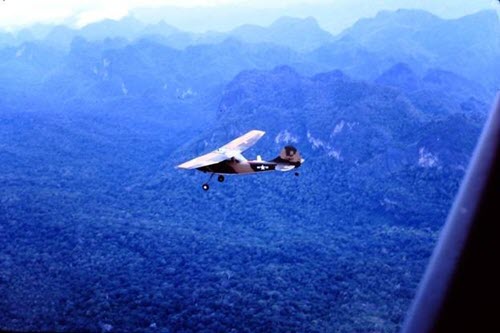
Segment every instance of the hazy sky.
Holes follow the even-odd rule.
[[[360,18],[373,16],[380,10],[394,10],[400,8],[417,8],[427,10],[441,17],[458,17],[484,9],[499,9],[499,0],[250,0],[185,0],[181,1],[167,0],[47,0],[0,0],[0,27],[11,29],[36,23],[61,23],[80,26],[106,18],[118,19],[131,14],[142,20],[155,21],[162,19],[182,29],[194,31],[216,30],[223,31],[245,23],[268,25],[277,18],[284,15],[299,17],[315,16],[323,28],[335,33],[350,25]]]

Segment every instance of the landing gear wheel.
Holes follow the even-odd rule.
[[[225,178],[223,175],[219,175],[218,177],[218,181],[220,182],[224,182]]]
[[[205,191],[208,191],[209,189],[209,185],[206,183],[202,185],[202,189]]]
[[[295,176],[299,176],[299,173],[297,172],[295,172]]]

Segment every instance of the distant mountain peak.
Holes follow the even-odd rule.
[[[91,22],[83,26],[82,29],[84,29],[90,26],[104,24],[128,24],[143,25],[145,24],[141,21],[140,21],[133,16],[129,15],[117,20],[115,19],[107,18],[102,20]]]
[[[145,27],[145,24],[132,16],[127,16],[119,20],[107,19],[89,24],[81,28],[79,33],[85,38],[91,40],[102,40],[106,37],[122,37],[130,39],[134,39]]]
[[[309,51],[314,49],[333,40],[333,36],[329,33],[321,28],[318,23],[313,17],[299,18],[285,16],[279,18],[267,27],[258,26],[249,24],[243,25],[232,30],[229,34],[242,41],[250,43],[272,43],[283,46],[286,46],[299,51]]]
[[[379,84],[388,86],[397,87],[406,91],[412,91],[418,89],[420,85],[420,79],[417,75],[411,68],[408,64],[400,62],[394,65],[387,70],[378,77],[375,82]]]
[[[399,62],[392,66],[383,73],[380,77],[389,76],[395,77],[393,76],[412,78],[416,78],[417,76],[416,74],[408,64],[401,62]]]
[[[411,27],[412,30],[416,30],[430,26],[442,20],[438,17],[424,10],[410,9],[399,9],[395,11],[383,10],[378,12],[375,17],[359,19],[354,25],[343,31],[340,35],[341,37],[345,35],[352,34],[368,37],[377,33],[381,30],[386,31],[389,29],[393,29],[403,27]]]
[[[290,74],[294,75],[299,76],[299,75],[296,70],[291,67],[292,66],[284,65],[279,65],[281,66],[276,66],[272,71],[273,74]]]
[[[180,33],[181,31],[177,28],[169,24],[163,20],[161,20],[155,24],[149,25],[145,27],[142,31],[142,35],[155,34],[165,36],[169,36],[176,33]]]
[[[291,25],[301,25],[305,27],[307,27],[321,29],[316,19],[315,18],[310,16],[305,18],[301,18],[286,16],[282,16],[273,22],[270,26],[270,28],[279,28],[283,27],[287,28]]]
[[[407,9],[401,8],[394,11],[383,10],[376,14],[375,19],[392,19],[401,20],[416,19],[420,20],[425,19],[439,20],[439,17],[427,11],[419,9]],[[411,23],[410,21],[406,23]]]
[[[492,9],[485,9],[487,10],[482,10],[465,16],[462,18],[469,18],[474,17],[480,19],[492,20],[499,21],[500,19],[497,11]]]

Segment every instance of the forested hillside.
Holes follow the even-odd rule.
[[[258,332],[394,332],[400,327],[469,161],[499,84],[500,34],[497,14],[485,12],[454,20],[444,20],[420,11],[384,12],[371,19],[362,20],[336,37],[322,30],[313,19],[282,18],[269,27],[243,26],[227,33],[191,34],[162,23],[149,26],[135,20],[105,21],[79,30],[62,27],[35,27],[17,35],[0,33],[0,330],[37,331]],[[285,144],[297,147],[305,159],[297,177],[290,173],[226,177],[224,184],[214,181],[208,193],[201,189],[209,174],[175,169],[175,165],[210,151],[253,128],[267,131],[263,139],[245,153],[248,158],[275,158]],[[471,46],[462,51],[464,40]]]

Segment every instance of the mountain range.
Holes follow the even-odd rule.
[[[272,48],[278,46],[289,49],[290,56],[283,58],[280,64],[292,65],[304,73],[312,74],[338,68],[356,78],[372,80],[397,63],[406,63],[412,70],[421,75],[433,68],[450,71],[476,83],[488,91],[490,99],[500,85],[497,74],[500,70],[500,24],[495,11],[484,11],[454,20],[444,20],[426,12],[414,10],[399,10],[395,12],[382,12],[373,18],[361,20],[337,36],[332,36],[321,28],[313,18],[299,19],[282,17],[268,27],[244,25],[226,33],[211,32],[196,34],[181,31],[162,21],[152,25],[147,25],[131,17],[119,21],[107,20],[91,24],[78,30],[62,26],[51,27],[38,26],[20,31],[15,35],[0,33],[0,45],[14,49],[13,55],[23,48],[23,43],[38,44],[64,54],[70,52],[73,39],[77,37],[102,44],[127,46],[147,42],[176,49],[186,50],[192,45],[209,51],[212,45],[225,45],[225,40],[234,40],[248,47]],[[219,57],[224,57],[224,48],[220,48]],[[269,56],[274,57],[274,52],[270,51]]]
[[[101,41],[108,38],[121,38],[131,41],[143,38],[153,39],[172,47],[182,49],[190,45],[219,43],[228,38],[233,38],[242,42],[253,43],[272,43],[278,45],[286,46],[298,51],[304,51],[311,50],[323,44],[333,40],[333,36],[320,28],[316,20],[311,17],[304,19],[285,17],[280,18],[267,27],[263,27],[255,25],[243,25],[225,33],[220,32],[194,33],[182,31],[162,21],[155,24],[145,24],[130,16],[117,21],[109,19],[90,24],[79,29],[72,28],[65,26],[37,26],[19,31],[15,34],[4,33],[0,35],[0,45],[18,45],[28,41],[39,40],[63,49],[69,47],[72,39],[76,37],[81,37],[90,41]]]

